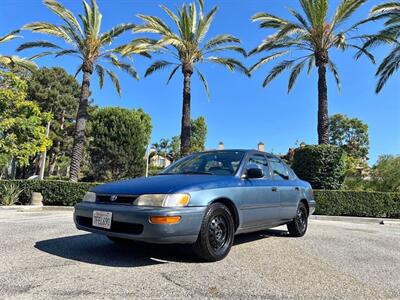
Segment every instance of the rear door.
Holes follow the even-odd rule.
[[[265,155],[259,154],[253,154],[248,159],[245,165],[244,172],[250,166],[256,165],[264,171],[264,178],[250,179],[243,179],[245,187],[244,199],[243,200],[240,207],[242,214],[243,227],[256,227],[272,223],[280,216],[280,201],[279,194],[274,184],[275,182],[272,177],[269,165]]]
[[[268,158],[271,168],[273,175],[273,180],[274,180],[280,195],[281,213],[281,219],[293,219],[296,213],[297,203],[299,199],[300,193],[300,188],[296,185],[297,181],[294,175],[289,169],[284,162],[283,162],[278,158],[272,156]]]

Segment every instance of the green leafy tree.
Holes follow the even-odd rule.
[[[204,117],[200,115],[197,119],[191,120],[191,140],[190,142],[191,146],[190,151],[191,153],[196,152],[200,152],[205,150],[205,146],[207,135],[208,128]],[[179,158],[183,156],[180,151],[180,146],[181,140],[179,135],[173,137],[170,142],[168,158],[172,161],[174,161]]]
[[[51,145],[51,141],[46,136],[46,129],[44,124],[51,119],[51,115],[47,113],[42,113],[39,107],[35,102],[26,100],[27,83],[11,73],[0,72],[0,80],[2,87],[0,90],[0,164],[3,168],[12,158],[21,166],[28,164],[29,158],[43,151]]]
[[[39,104],[41,111],[52,113],[53,117],[50,129],[50,136],[53,141],[53,146],[48,150],[49,162],[49,175],[54,175],[56,165],[58,160],[64,161],[67,156],[69,156],[72,149],[72,137],[74,122],[79,101],[80,86],[74,77],[70,75],[62,68],[43,68],[33,72],[28,84],[28,99],[32,100]]]
[[[252,17],[254,22],[260,22],[260,28],[271,29],[276,31],[267,37],[258,47],[251,51],[250,55],[258,53],[267,52],[267,56],[262,57],[249,71],[253,72],[263,65],[287,54],[291,58],[283,60],[273,67],[266,77],[263,83],[264,87],[284,71],[291,68],[288,86],[288,93],[292,89],[302,70],[307,67],[309,74],[314,66],[318,69],[318,144],[329,144],[328,94],[326,76],[327,68],[333,75],[340,90],[340,83],[339,73],[330,56],[330,51],[336,48],[343,51],[352,48],[359,50],[374,62],[373,56],[366,50],[353,43],[354,39],[349,39],[348,34],[354,26],[347,29],[342,28],[345,21],[367,0],[342,0],[336,9],[332,18],[328,19],[329,0],[299,0],[302,9],[302,13],[289,8],[289,14],[293,17],[293,21],[267,13],[258,13]]]
[[[0,67],[5,68],[9,70],[13,70],[15,68],[21,68],[29,71],[33,71],[38,67],[35,63],[30,60],[18,57],[19,56],[14,56],[4,55],[0,54]],[[0,44],[7,42],[19,37],[18,35],[19,31],[20,30],[15,30],[3,36],[0,36]]]
[[[208,128],[204,117],[200,115],[197,119],[191,120],[191,129],[192,133],[191,138],[191,152],[200,152],[205,150],[205,146]]]
[[[135,27],[131,24],[121,24],[117,25],[105,33],[101,33],[102,17],[98,6],[95,0],[91,0],[89,4],[83,0],[84,14],[79,16],[82,26],[74,14],[60,3],[55,0],[44,0],[44,3],[50,11],[60,18],[63,24],[58,25],[46,22],[35,22],[26,25],[22,28],[55,37],[61,40],[70,47],[65,48],[61,46],[48,41],[41,41],[29,42],[21,45],[18,49],[18,51],[30,48],[46,48],[49,49],[35,56],[35,58],[51,55],[58,57],[66,55],[72,55],[80,58],[81,62],[78,67],[76,74],[83,72],[80,96],[75,128],[74,141],[71,160],[70,176],[70,180],[77,182],[84,151],[85,139],[85,129],[88,116],[88,102],[90,94],[90,84],[92,75],[94,71],[98,74],[100,88],[102,88],[106,74],[110,78],[119,94],[121,93],[121,87],[117,76],[112,70],[105,68],[104,62],[120,70],[124,71],[133,78],[138,79],[138,75],[131,63],[121,60],[120,51],[119,47],[113,48],[110,46],[119,35]],[[147,55],[143,48],[143,39],[139,40],[135,40],[131,45],[130,55],[137,54]]]
[[[376,76],[379,78],[375,89],[376,93],[379,93],[385,85],[390,77],[396,72],[400,63],[400,1],[390,1],[373,7],[368,18],[359,23],[360,24],[381,20],[384,20],[384,28],[375,34],[371,35],[365,35],[364,37],[366,40],[364,44],[360,50],[358,55],[364,51],[366,51],[377,45],[386,44],[392,46],[390,53],[383,59],[376,72]]]
[[[384,192],[400,192],[400,156],[390,155],[381,155],[378,160],[372,171],[371,185],[374,190]]]
[[[208,84],[205,77],[198,68],[198,65],[204,63],[213,63],[224,66],[231,71],[237,70],[248,75],[247,69],[237,59],[216,56],[219,52],[230,51],[237,52],[245,56],[246,52],[239,46],[241,40],[229,34],[218,35],[205,42],[205,38],[210,28],[218,8],[214,7],[209,13],[205,14],[203,0],[198,0],[198,8],[194,2],[188,5],[184,4],[177,14],[173,12],[165,6],[161,6],[172,22],[176,26],[176,30],[167,25],[163,20],[155,16],[139,15],[137,16],[144,21],[144,24],[136,27],[133,31],[158,34],[160,37],[159,41],[152,46],[150,50],[157,51],[175,60],[174,61],[164,60],[159,60],[153,63],[146,71],[145,76],[148,76],[154,72],[168,67],[172,67],[172,71],[169,76],[168,83],[179,69],[183,75],[183,100],[181,130],[181,148],[180,152],[184,155],[189,154],[191,147],[190,113],[191,109],[191,79],[193,72],[196,72],[203,84],[209,97],[209,91]],[[135,50],[136,45],[134,41],[133,45],[127,45],[123,51],[124,53],[128,54]]]
[[[89,148],[89,155],[91,159],[93,179],[99,181],[106,181],[129,177],[135,177],[144,175],[145,161],[145,154],[151,132],[151,118],[142,110],[132,110],[108,107],[99,109],[95,112],[91,122],[90,136],[92,137]]]
[[[347,155],[357,159],[366,160],[368,159],[369,146],[368,125],[364,123],[359,119],[355,118],[348,118],[347,116],[340,114],[336,114],[331,116],[329,121],[330,133],[330,144],[336,145],[341,147],[347,154]]]

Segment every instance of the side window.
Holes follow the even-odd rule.
[[[288,170],[287,169],[285,165],[277,158],[273,157],[269,157],[269,162],[270,162],[273,173],[274,179],[283,180],[288,180],[289,178]]]
[[[270,178],[270,171],[267,159],[262,155],[254,155],[250,157],[247,163],[246,168],[247,170],[247,167],[251,167],[251,165],[256,165],[261,169],[262,169],[264,174],[264,178]]]

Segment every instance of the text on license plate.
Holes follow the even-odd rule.
[[[93,215],[92,224],[94,227],[98,227],[102,228],[109,229],[111,228],[112,216],[112,212],[98,211],[93,211]]]

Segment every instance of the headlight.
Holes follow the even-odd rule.
[[[187,206],[191,197],[187,194],[146,194],[140,196],[134,201],[133,205],[142,206],[148,206],[169,207],[180,207]]]
[[[93,192],[87,192],[84,197],[83,200],[83,202],[92,202],[92,203],[96,201],[96,194]]]

